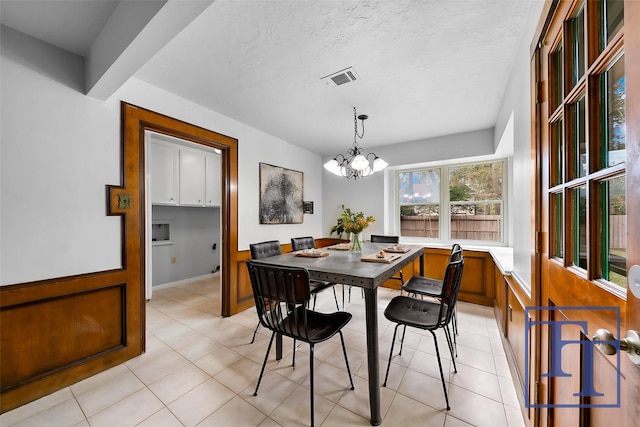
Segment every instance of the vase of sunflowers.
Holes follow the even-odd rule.
[[[362,232],[367,228],[370,223],[375,222],[375,218],[372,216],[366,216],[361,212],[353,212],[351,209],[341,205],[342,212],[335,226],[330,230],[332,235],[335,231],[339,236],[343,232],[349,233],[350,237],[351,251],[357,253],[362,252]]]

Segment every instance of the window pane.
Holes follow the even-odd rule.
[[[502,200],[502,162],[496,162],[494,163],[489,163],[455,167],[449,168],[449,178],[450,202],[463,201],[471,201]]]
[[[452,203],[450,212],[451,218],[451,240],[458,240],[501,241],[501,213],[502,203],[496,203],[456,204]]]
[[[439,238],[439,231],[440,205],[403,205],[401,208],[401,236]]]
[[[401,220],[401,235],[432,238],[439,238],[440,196],[440,169],[431,169],[403,172],[398,173],[400,214]]]
[[[571,142],[572,161],[571,174],[572,178],[584,177],[587,173],[587,163],[585,113],[585,98],[584,96],[579,99],[577,103],[570,106],[572,117],[572,130],[570,138]]]
[[[563,166],[564,162],[564,152],[563,129],[563,120],[561,119],[557,122],[552,124],[550,133],[551,143],[551,147],[550,160],[551,164],[550,171],[551,174],[550,179],[550,186],[554,186],[564,182]]]
[[[626,161],[626,84],[624,64],[624,57],[620,57],[606,72],[602,74],[601,81],[602,94],[601,95],[601,102],[603,106],[602,116],[604,122],[602,128],[603,133],[601,142],[602,146],[602,159],[601,168],[612,166]]]
[[[551,257],[563,258],[563,244],[564,240],[563,217],[563,197],[562,193],[556,193],[551,195],[551,233],[550,231],[551,238],[550,253]]]
[[[451,227],[451,240],[501,241],[502,199],[502,162],[449,167],[449,188]]]
[[[600,231],[601,241],[601,253],[599,270],[601,278],[605,279],[622,287],[626,287],[627,230],[625,177],[621,176],[600,183],[601,205]]]
[[[584,74],[585,68],[584,23],[584,8],[582,8],[575,18],[571,19],[568,26],[571,39],[570,52],[570,62],[571,66],[570,70],[571,74],[571,88],[573,88]]]
[[[552,113],[559,106],[563,98],[563,78],[564,74],[563,69],[563,50],[560,46],[554,53],[552,53],[549,60],[551,69],[549,73],[550,79],[550,104]]]
[[[586,222],[587,208],[586,187],[582,186],[573,190],[573,260],[573,264],[586,270],[587,266],[587,229]]]
[[[600,2],[600,13],[601,35],[600,51],[602,51],[611,41],[622,27],[623,25],[624,5],[624,1],[620,0],[605,0]]]

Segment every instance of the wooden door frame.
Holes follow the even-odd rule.
[[[238,143],[237,139],[158,113],[123,102],[122,111],[123,153],[126,157],[123,161],[123,182],[138,182],[139,192],[131,197],[145,207],[145,130],[167,135],[219,150],[221,151],[222,190],[221,205],[221,244],[222,258],[221,265],[222,273],[221,288],[222,316],[229,316],[237,312],[237,287],[233,287],[230,283],[238,283],[237,273],[238,199]],[[132,244],[138,247],[144,264],[146,245],[145,230],[151,221],[142,214],[139,224],[132,231],[138,234],[137,241]],[[119,187],[114,193],[116,198],[118,193],[130,192]],[[142,278],[141,284],[143,295],[145,288],[145,282]],[[144,319],[144,306],[142,304],[140,316]],[[144,321],[141,326],[144,338]]]

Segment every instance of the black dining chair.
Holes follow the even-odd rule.
[[[251,259],[261,259],[282,254],[281,253],[281,245],[279,240],[272,240],[258,243],[250,244]],[[253,344],[258,330],[260,326],[260,322],[258,322],[254,331],[252,339],[250,343]]]
[[[423,296],[438,298],[442,291],[443,281],[439,279],[421,276],[413,276],[403,285],[401,289],[411,295],[424,297]],[[462,249],[460,245],[454,242],[449,257],[449,262],[462,258]],[[454,310],[452,324],[454,335],[454,346],[457,350],[457,344],[455,336],[458,332],[457,325],[457,315]]]
[[[309,365],[310,371],[310,403],[311,425],[314,426],[314,346],[339,334],[341,340],[343,352],[352,391],[354,387],[343,337],[342,329],[353,318],[350,313],[342,311],[331,313],[320,313],[307,308],[311,294],[309,272],[303,268],[282,267],[263,265],[258,262],[246,261],[259,320],[262,325],[273,332],[269,343],[255,391],[253,395],[257,395],[274,338],[278,334],[285,336],[308,343],[310,347]],[[295,367],[295,352],[292,360]]]
[[[375,235],[371,234],[370,239],[371,243],[389,243],[395,245],[399,244],[399,236],[383,235]],[[390,278],[401,282],[401,286],[404,285],[404,278],[402,270],[401,270],[398,275]]]
[[[448,327],[451,322],[457,301],[464,264],[464,260],[462,256],[455,261],[450,261],[447,265],[443,282],[442,290],[437,300],[425,300],[401,295],[393,298],[385,310],[384,315],[390,321],[396,323],[394,330],[388,364],[383,385],[386,387],[396,336],[399,326],[403,325],[403,332],[400,344],[400,355],[407,326],[429,331],[433,337],[446,404],[446,410],[450,409],[438,343],[435,332],[440,328],[444,331],[454,367],[454,372],[458,372],[453,355],[453,346]]]
[[[310,284],[311,290],[313,297],[313,310],[315,310],[317,293],[325,289],[332,288],[337,310],[340,310],[338,303],[337,297],[335,289],[335,283],[315,280],[311,280]],[[303,237],[291,238],[292,249],[294,252],[309,249],[315,249],[316,247],[314,238],[310,236]]]

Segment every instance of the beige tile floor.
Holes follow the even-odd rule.
[[[141,356],[0,416],[1,426],[91,426],[95,427],[146,426],[300,426],[309,424],[308,361],[308,345],[299,345],[296,355],[296,368],[291,367],[291,341],[285,340],[285,358],[276,362],[273,348],[258,396],[254,397],[253,393],[270,335],[261,327],[254,343],[249,342],[258,319],[253,308],[227,319],[219,316],[219,280],[212,278],[154,291],[152,300],[147,303],[147,352]],[[432,338],[428,332],[408,330],[402,356],[393,356],[387,387],[381,389],[381,410],[384,426],[459,426],[524,427],[523,420],[497,327],[490,308],[459,302],[458,372],[454,373],[445,342],[439,339],[452,410],[446,411]],[[354,315],[344,332],[350,365],[354,376],[355,391],[350,390],[339,337],[316,346],[315,417],[317,426],[369,426],[369,415],[364,307],[360,293],[356,291],[346,309]],[[379,292],[379,324],[381,381],[384,377],[394,327],[382,314],[386,304],[399,292],[381,288]],[[325,291],[318,296],[317,311],[335,311],[332,292]],[[337,286],[339,301],[341,289]]]

